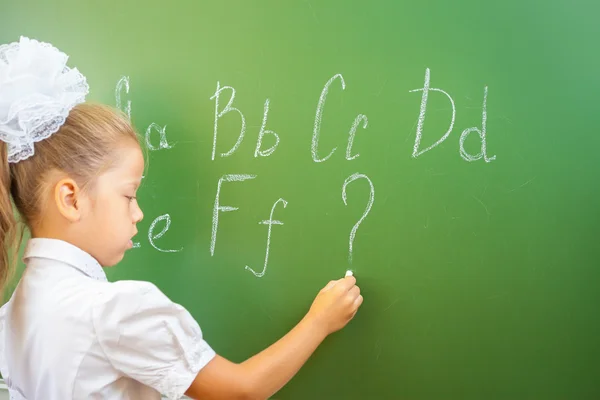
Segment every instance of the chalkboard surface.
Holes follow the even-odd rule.
[[[110,280],[129,279],[150,280],[194,315],[212,346],[226,358],[241,362],[278,339],[303,316],[319,288],[352,268],[366,301],[350,326],[329,338],[276,399],[600,399],[600,202],[600,88],[599,3],[590,1],[340,1],[190,1],[2,2],[0,42],[15,42],[22,35],[53,43],[89,78],[92,100],[117,105],[130,115],[148,151],[148,171],[138,197],[145,212],[137,244],[121,264],[108,272]]]

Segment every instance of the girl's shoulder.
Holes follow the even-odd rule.
[[[93,304],[93,308],[98,312],[106,312],[107,309],[115,315],[123,315],[124,317],[131,313],[136,313],[143,309],[148,311],[153,309],[157,312],[167,310],[184,310],[183,307],[175,303],[157,287],[154,283],[146,281],[128,280],[111,282],[105,282],[99,285],[97,291]]]
[[[93,319],[98,342],[113,366],[127,375],[163,393],[171,393],[172,399],[181,397],[200,369],[208,363],[216,354],[209,344],[204,340],[200,326],[184,307],[172,301],[153,283],[141,281],[118,281],[113,283],[107,283],[103,292],[98,294],[93,311]]]

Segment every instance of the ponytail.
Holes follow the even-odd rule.
[[[12,273],[16,250],[15,244],[17,223],[11,201],[11,174],[8,161],[7,146],[4,142],[0,141],[0,304],[2,299],[3,290]]]

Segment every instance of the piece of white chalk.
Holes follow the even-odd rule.
[[[351,270],[347,270],[345,274],[345,277],[352,276],[353,276],[353,272]]]

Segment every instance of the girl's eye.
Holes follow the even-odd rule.
[[[136,199],[138,199],[134,196],[124,196],[131,202]]]

